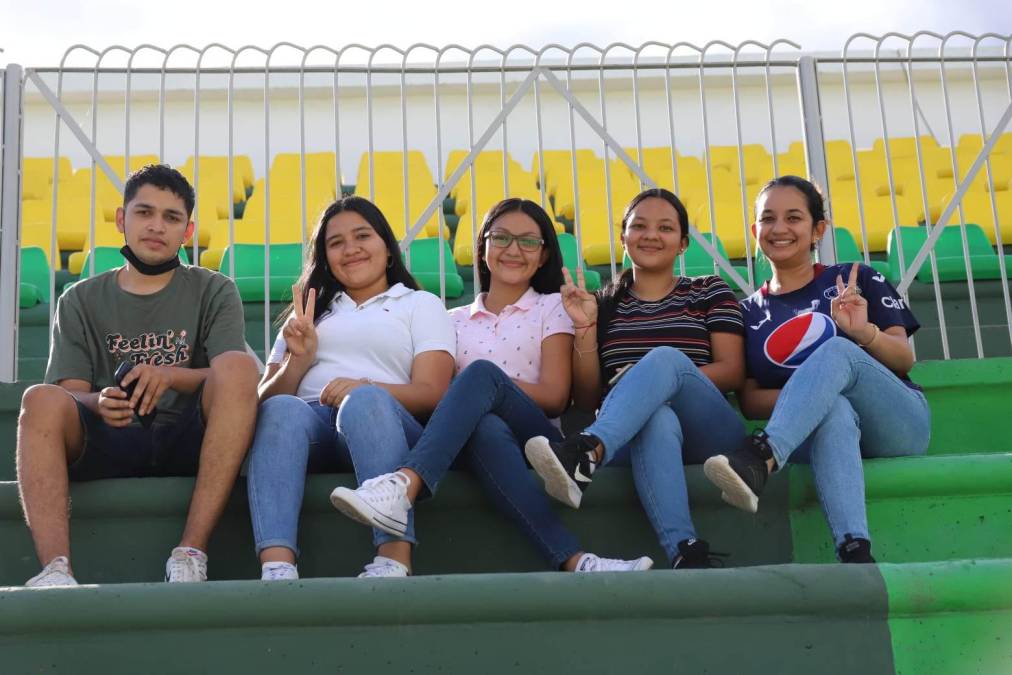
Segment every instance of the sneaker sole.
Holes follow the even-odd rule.
[[[362,524],[379,529],[393,536],[403,537],[407,531],[406,523],[395,520],[379,512],[357,495],[354,490],[344,487],[338,487],[331,492],[330,499],[332,505],[345,516]]]
[[[528,440],[525,445],[525,456],[537,474],[542,478],[546,492],[555,499],[575,509],[579,509],[582,499],[582,492],[577,484],[570,477],[552,450],[547,439],[539,436]]]
[[[707,459],[703,467],[705,476],[722,491],[721,498],[727,503],[741,510],[752,513],[756,513],[758,508],[758,497],[730,465],[726,456],[719,455]]]

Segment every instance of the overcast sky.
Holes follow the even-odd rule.
[[[441,46],[455,42],[469,47],[488,42],[501,47],[520,42],[537,47],[554,42],[569,46],[586,40],[602,46],[616,40],[636,44],[651,40],[693,42],[792,39],[809,51],[839,51],[847,37],[854,33],[913,32],[917,30],[1012,33],[1012,0],[779,0],[772,2],[729,0],[628,0],[624,1],[516,0],[483,3],[478,0],[381,0],[313,2],[306,0],[157,0],[0,0],[0,62],[14,62],[29,66],[56,66],[67,47],[79,42],[101,49],[112,44],[136,45],[150,43],[164,47],[183,42],[199,46],[218,41],[233,47],[252,44],[266,47],[285,40],[308,46],[319,43],[337,46],[356,42],[371,46],[388,43],[403,47],[419,41]],[[499,7],[503,14],[488,18]]]

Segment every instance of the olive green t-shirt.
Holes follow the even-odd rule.
[[[175,270],[167,286],[154,294],[138,295],[124,291],[117,282],[118,268],[77,283],[65,292],[58,302],[45,381],[52,384],[69,378],[90,381],[95,392],[114,384],[114,372],[121,361],[198,369],[208,367],[211,359],[225,351],[245,351],[244,316],[241,301],[233,281],[222,274],[200,267],[182,265]],[[158,402],[158,424],[173,423],[193,396],[168,390]]]

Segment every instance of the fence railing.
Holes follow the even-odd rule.
[[[1009,37],[922,34],[851,37],[839,57],[806,56],[795,43],[661,43],[528,47],[392,45],[229,47],[222,44],[93,48],[75,44],[55,69],[10,67],[18,106],[5,93],[5,116],[24,113],[24,139],[4,146],[4,167],[21,167],[23,157],[50,156],[52,183],[48,194],[49,318],[52,322],[66,204],[60,191],[83,190],[87,271],[94,274],[95,248],[104,228],[102,199],[110,202],[140,155],[188,168],[198,199],[190,260],[215,266],[231,250],[222,272],[237,277],[236,243],[262,242],[263,343],[256,348],[266,354],[273,334],[271,300],[280,300],[273,279],[271,246],[305,243],[323,203],[351,190],[375,200],[398,231],[409,266],[433,264],[434,291],[447,298],[447,279],[474,264],[473,243],[485,209],[505,195],[538,200],[572,237],[570,264],[588,264],[606,277],[617,273],[623,261],[618,226],[623,205],[643,186],[663,185],[682,196],[690,211],[691,235],[708,260],[705,265],[747,294],[769,273],[756,260],[751,228],[755,195],[763,181],[785,172],[808,174],[826,189],[835,225],[856,241],[862,261],[893,270],[906,303],[935,303],[926,345],[915,342],[920,358],[1012,353],[1012,319],[1004,251],[1012,216],[1003,212],[1002,177],[1012,158],[998,142],[1012,104],[1012,66]],[[993,217],[985,233],[998,271],[980,277],[965,200],[976,204],[979,171]],[[0,276],[14,268],[24,192],[19,184],[3,195],[4,245]],[[959,227],[964,271],[959,282],[951,281],[952,260],[939,258],[947,216]],[[0,336],[16,340],[18,311],[0,292]],[[959,284],[971,310],[966,322],[950,327],[952,292]],[[436,240],[436,260],[412,260],[413,241]],[[824,262],[850,255],[832,235],[818,251]],[[0,378],[13,380],[17,349],[4,350]],[[949,332],[973,332],[973,350],[953,349]],[[223,183],[230,199],[217,217],[208,204]],[[995,319],[996,301],[978,302],[980,291],[1001,296],[1002,323]],[[61,156],[72,157],[77,171],[61,180]],[[960,147],[958,132],[977,134],[981,142]],[[678,273],[701,273],[695,261],[682,259]],[[61,147],[61,129],[68,130],[75,142]],[[903,237],[919,242],[916,250],[904,249]],[[944,178],[952,189],[940,197]]]

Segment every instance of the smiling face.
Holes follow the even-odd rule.
[[[677,256],[683,252],[687,243],[678,213],[672,205],[662,198],[648,197],[637,204],[628,215],[622,237],[623,243],[635,267],[646,271],[664,270],[671,271]]]
[[[797,188],[790,186],[773,186],[759,195],[756,205],[757,217],[754,232],[760,248],[773,265],[794,265],[805,264],[811,260],[811,252],[827,226],[825,219],[814,223],[805,195]]]
[[[172,192],[147,183],[139,187],[133,199],[121,208],[117,209],[116,220],[117,229],[125,235],[126,243],[137,257],[147,264],[158,265],[178,255],[179,249],[192,232],[193,224],[188,217],[184,200]]]
[[[495,220],[490,226],[483,245],[484,260],[489,269],[491,283],[512,286],[529,286],[532,278],[549,256],[542,242],[535,250],[526,250],[516,238],[531,241],[527,248],[531,248],[535,240],[541,242],[542,236],[536,222],[522,211],[513,211],[504,214]],[[509,237],[514,237],[506,247],[497,246],[496,241],[501,241]]]
[[[388,288],[386,272],[390,254],[384,241],[372,226],[359,214],[353,211],[343,211],[330,218],[325,227],[325,246],[328,268],[341,285],[354,296],[356,290],[363,293],[367,297],[382,292]]]

